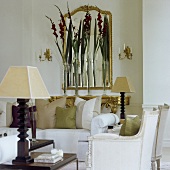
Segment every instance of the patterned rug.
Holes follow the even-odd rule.
[[[76,168],[76,163],[74,162],[60,169],[61,170],[75,170]],[[170,170],[170,162],[162,162],[161,165],[161,170]],[[86,170],[85,163],[83,162],[79,162],[79,170]]]

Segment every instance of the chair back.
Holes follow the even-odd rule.
[[[153,145],[154,138],[157,124],[159,111],[144,111],[143,118],[142,117],[141,127],[138,134],[141,134],[142,136],[141,157],[140,170],[145,170],[149,169],[151,162],[151,157]]]
[[[162,147],[163,139],[166,123],[167,118],[169,110],[169,106],[166,104],[165,104],[162,106],[163,105],[159,106],[158,107],[160,111],[158,119],[157,128],[155,133],[155,137],[153,146],[152,155],[152,160],[154,161],[161,158],[162,156]]]

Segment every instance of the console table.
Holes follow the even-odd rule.
[[[114,96],[105,95],[101,97],[103,98],[102,99],[101,106],[103,107],[105,106],[106,108],[110,107],[112,112],[112,113],[116,113],[118,108],[118,104],[119,106],[121,102],[120,97],[121,96]],[[70,107],[74,105],[74,103],[76,96],[67,96],[66,103],[66,107]],[[77,96],[85,100],[87,100],[97,97],[95,96]],[[64,97],[62,96],[50,96],[52,97],[48,100],[51,102],[55,100]],[[132,96],[126,96],[125,99],[125,105],[129,105],[130,103],[130,97]]]
[[[75,154],[69,154],[65,153],[62,160],[55,163],[42,163],[36,162],[36,163],[20,164],[12,164],[12,161],[0,164],[0,169],[15,169],[19,170],[17,169],[28,170],[56,170],[61,168],[74,161],[76,161],[76,170],[78,170],[78,162],[77,155]],[[32,158],[34,158],[43,153],[41,152],[32,152],[31,155]]]

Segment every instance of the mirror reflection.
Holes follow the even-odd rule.
[[[110,11],[105,11],[98,8],[99,7],[85,5],[78,8],[71,12],[64,15],[66,23],[68,29],[65,32],[65,50],[68,54],[67,63],[64,70],[68,70],[64,74],[64,79],[66,82],[67,89],[73,89],[77,86],[79,90],[80,89],[88,89],[86,88],[95,89],[103,89],[103,87],[107,89],[111,87],[112,83],[112,16]],[[73,40],[68,43],[68,39],[72,39]],[[71,50],[68,46],[72,46]]]

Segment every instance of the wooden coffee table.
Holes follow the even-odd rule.
[[[78,170],[78,161],[77,156],[78,155],[74,154],[65,153],[63,157],[63,160],[57,162],[53,164],[54,163],[37,163],[21,164],[12,164],[12,161],[8,162],[7,162],[0,164],[0,169],[14,169],[31,170],[56,170],[61,168],[74,161],[76,161],[76,170]],[[41,152],[32,152],[31,155],[32,158],[34,158],[43,153]]]

